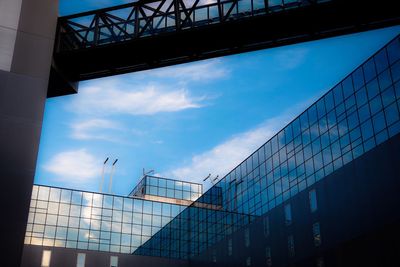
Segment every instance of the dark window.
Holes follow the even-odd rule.
[[[387,51],[389,59],[390,64],[392,64],[396,61],[400,59],[400,41],[397,37],[395,40],[390,43],[387,47]]]
[[[353,90],[352,77],[350,76],[348,76],[342,83],[344,98],[345,99],[351,95],[353,94]]]
[[[377,115],[373,117],[373,124],[375,132],[376,133],[378,133],[386,127],[385,122],[384,113],[382,111],[377,114]]]
[[[363,106],[358,110],[360,122],[363,123],[363,122],[371,117],[369,106],[368,104],[367,104]]]
[[[315,155],[314,158],[314,167],[316,171],[317,171],[323,167],[323,164],[322,153],[319,153]]]
[[[319,137],[318,139],[317,139],[312,143],[312,147],[313,153],[314,155],[320,152],[321,150],[321,145]]]
[[[357,112],[352,113],[350,116],[349,115],[347,122],[348,120],[348,126],[350,131],[356,127],[359,123],[358,116]]]
[[[303,132],[302,135],[302,141],[304,146],[308,144],[310,141],[310,130],[307,130]]]
[[[385,48],[383,49],[377,53],[374,57],[376,65],[377,72],[380,73],[388,67],[388,62],[387,57],[386,50]]]
[[[246,228],[244,232],[245,243],[245,247],[249,247],[250,245],[250,233],[249,228]]]
[[[317,102],[317,106],[318,118],[320,118],[326,114],[324,99],[323,97],[322,99],[321,99]]]
[[[361,131],[359,127],[356,128],[350,132],[350,139],[352,143],[353,148],[356,145],[352,142],[354,142],[361,137]]]
[[[317,113],[316,104],[315,104],[311,106],[308,110],[309,123],[310,125],[314,124],[317,120]]]
[[[353,76],[353,80],[354,88],[357,90],[365,84],[364,80],[364,76],[362,66],[355,71],[354,72],[352,76]]]
[[[366,103],[367,103],[367,96],[366,89],[367,88],[363,87],[358,91],[356,93],[356,98],[357,106],[360,107]]]
[[[333,90],[334,97],[336,106],[340,104],[343,100],[342,88],[341,84],[338,84]]]
[[[385,114],[387,125],[391,125],[395,122],[399,120],[399,113],[397,108],[397,104],[395,103],[393,103],[385,109]]]
[[[363,140],[366,140],[373,136],[373,130],[371,120],[368,120],[362,124],[361,127],[362,132]]]
[[[266,218],[265,216],[263,220],[264,232],[264,236],[267,237],[269,236],[270,232],[269,218],[267,215]]]
[[[292,128],[290,124],[287,128],[286,126],[285,132],[286,142],[290,142],[293,139]]]
[[[321,245],[321,237],[320,228],[320,224],[318,222],[313,224],[313,236],[314,244],[317,248],[318,247]]]
[[[331,145],[332,153],[332,155],[333,159],[337,159],[338,158],[341,156],[341,152],[340,145],[339,141],[337,141]]]
[[[393,87],[392,86],[390,87],[382,93],[382,101],[384,106],[386,107],[394,101],[396,100],[395,95]]]
[[[305,147],[304,148],[304,159],[307,160],[312,157],[312,147],[313,146],[309,145]]]
[[[321,256],[320,258],[317,258],[316,262],[316,266],[319,267],[325,267],[324,260]]]
[[[318,207],[317,200],[316,190],[314,189],[309,192],[309,203],[311,212],[313,212],[317,211]]]
[[[325,133],[328,129],[328,126],[326,117],[324,117],[320,119],[319,122],[319,126],[320,134],[321,134]]]
[[[293,129],[293,136],[295,137],[300,134],[301,130],[300,125],[300,121],[301,120],[297,119],[292,123]]]
[[[331,111],[334,107],[334,101],[333,94],[334,93],[330,92],[325,96],[325,103],[327,112]]]
[[[285,221],[286,225],[290,225],[292,222],[292,217],[291,206],[290,204],[286,204],[284,207],[284,209]]]
[[[391,67],[391,70],[393,82],[395,82],[399,80],[400,78],[400,61],[399,61]]]
[[[372,58],[364,64],[363,67],[365,79],[366,82],[369,82],[371,80],[375,77],[376,77],[376,73],[374,59]]]
[[[269,142],[265,144],[265,158],[268,159],[271,155],[271,142]]]
[[[251,266],[251,257],[248,257],[246,260],[246,266]]]
[[[300,116],[301,128],[301,130],[304,131],[309,127],[308,114],[309,113],[305,112]]]
[[[290,257],[294,257],[295,255],[295,250],[294,239],[293,235],[289,235],[291,236],[288,236],[288,249],[289,255]]]
[[[379,75],[378,79],[379,81],[379,85],[382,92],[384,90],[392,84],[391,75],[390,77],[390,72],[391,71],[387,70],[385,71]]]
[[[368,97],[370,100],[376,96],[379,92],[379,88],[378,84],[377,79],[375,79],[373,80],[366,85],[367,89]]]
[[[324,163],[325,165],[331,162],[332,162],[332,158],[331,149],[332,148],[328,147],[326,148],[322,151],[324,159]]]
[[[345,102],[346,111],[347,110],[348,110],[356,104],[356,103],[354,95],[350,96]]]
[[[271,249],[270,247],[266,247],[266,263],[267,267],[271,267],[272,265]]]

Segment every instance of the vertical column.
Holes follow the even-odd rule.
[[[0,227],[0,258],[1,266],[19,266],[23,248],[23,244],[38,150],[48,83],[55,32],[58,13],[58,0],[0,0],[0,182],[0,210],[1,214]]]

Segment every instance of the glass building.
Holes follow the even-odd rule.
[[[197,184],[162,178],[145,176],[133,192],[140,191],[140,195],[134,193],[127,197],[113,195],[37,185],[33,187],[32,197],[25,239],[25,244],[48,246],[122,253],[132,253],[178,214],[189,204],[201,194],[202,186]],[[146,199],[148,191],[151,196],[150,200]],[[152,197],[157,195],[162,196],[157,198]]]
[[[398,259],[400,216],[396,211],[400,202],[400,65],[400,35],[357,68],[207,191],[203,195],[201,185],[146,175],[128,197],[124,197],[34,185],[25,244],[26,253],[24,267],[29,265],[36,252],[33,247],[44,246],[43,257],[53,255],[49,248],[58,253],[57,260],[72,252],[55,248],[69,248],[85,261],[85,252],[96,251],[89,258],[101,257],[98,252],[126,253],[125,264],[115,259],[115,254],[108,255],[121,266],[157,261],[154,266],[315,266],[389,266]],[[93,263],[85,266],[101,266]]]
[[[130,196],[135,197],[133,196],[141,197],[152,200],[157,200],[165,202],[180,203],[187,203],[188,205],[193,201],[197,199],[202,193],[202,185],[197,183],[180,181],[171,179],[147,175],[145,175],[142,179],[129,195]]]
[[[285,224],[289,226],[292,222],[290,199],[349,163],[393,137],[400,132],[400,39],[397,37],[360,66],[285,127],[223,178],[212,188],[165,226],[134,253],[138,255],[164,256],[174,258],[188,259],[199,255],[210,247],[261,216],[284,204]],[[315,193],[310,192],[311,209],[316,211],[317,205]],[[319,224],[314,227],[316,243],[320,242]],[[289,252],[293,250],[294,242],[293,236],[288,237]],[[219,206],[217,210],[203,205],[212,204]]]

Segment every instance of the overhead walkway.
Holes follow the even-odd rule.
[[[114,7],[87,12],[59,18],[48,97],[76,92],[79,81],[144,70],[260,49],[285,45],[384,27],[399,24],[400,12],[394,1],[384,0],[378,2],[353,0],[189,0],[144,0]]]

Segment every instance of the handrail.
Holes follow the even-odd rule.
[[[150,36],[158,35],[165,32],[178,31],[196,27],[200,27],[217,23],[224,23],[228,21],[276,12],[308,5],[312,5],[333,0],[282,0],[278,1],[258,0],[215,0],[210,3],[203,0],[194,0],[189,3],[185,3],[184,0],[143,0],[135,2],[112,7],[85,12],[59,18],[56,52],[83,49]],[[122,17],[111,13],[122,10],[126,12],[126,16]],[[87,21],[79,21],[79,19]]]

